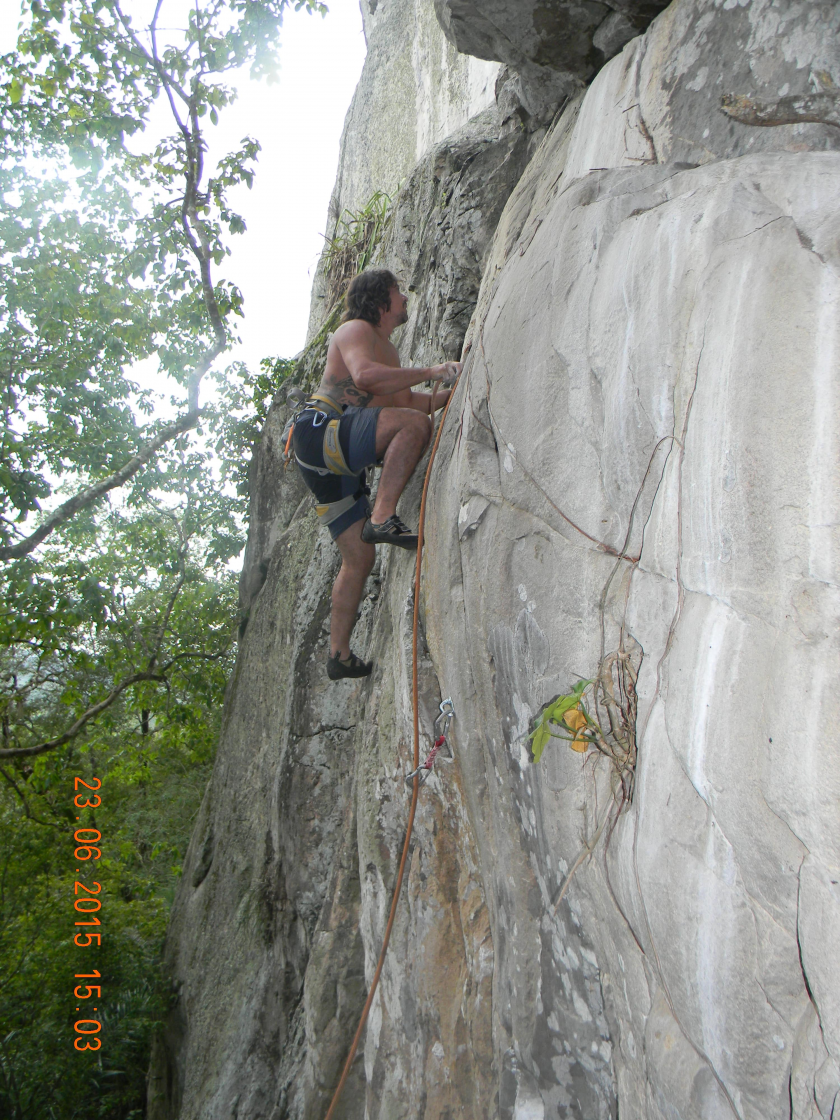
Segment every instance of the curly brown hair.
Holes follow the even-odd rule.
[[[399,287],[399,282],[391,271],[385,269],[365,270],[352,279],[345,297],[345,311],[341,322],[357,319],[365,320],[375,326],[379,325],[382,310],[390,310],[390,292],[392,288]]]

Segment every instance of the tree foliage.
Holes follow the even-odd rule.
[[[277,65],[277,31],[289,0],[134,0],[33,0],[25,5],[17,49],[0,60],[0,591],[0,1113],[14,1118],[140,1115],[150,1030],[165,1011],[168,996],[157,965],[166,912],[212,755],[236,626],[236,581],[228,562],[241,550],[248,453],[268,402],[289,364],[266,362],[256,375],[237,365],[220,375],[216,402],[201,407],[201,383],[234,339],[244,303],[236,285],[217,276],[231,239],[247,226],[230,202],[232,189],[252,182],[260,144],[247,136],[237,150],[210,161],[207,133],[236,95],[230,83],[237,70],[269,77]],[[103,781],[103,804],[80,815],[107,838],[95,877],[106,886],[108,934],[94,964],[103,974],[104,1028],[110,1045],[98,1056],[73,1051],[72,976],[80,964],[72,938],[73,830],[79,826],[71,798],[73,774],[94,774]],[[149,368],[170,393],[166,411],[150,387]],[[324,11],[318,0],[295,0],[293,7]]]
[[[115,0],[32,0],[16,52],[2,60],[0,126],[6,158],[0,160],[0,225],[3,235],[3,281],[0,285],[0,391],[4,418],[0,456],[0,557],[5,558],[10,607],[5,635],[13,649],[5,707],[9,715],[0,757],[25,757],[60,744],[63,736],[86,726],[93,708],[155,672],[158,684],[168,685],[167,668],[155,652],[129,655],[126,641],[103,679],[60,694],[60,706],[74,710],[64,733],[43,720],[12,719],[27,708],[18,680],[29,694],[41,696],[41,671],[55,672],[56,657],[84,672],[91,626],[101,649],[102,634],[115,632],[125,594],[95,572],[89,556],[113,549],[113,563],[156,502],[158,519],[175,493],[182,499],[184,470],[192,480],[183,525],[191,540],[210,533],[213,555],[223,561],[238,550],[232,501],[208,479],[209,458],[187,448],[183,434],[200,424],[199,388],[204,375],[231,341],[243,301],[237,287],[213,275],[228,251],[225,239],[246,229],[244,219],[229,206],[230,188],[252,181],[259,144],[250,137],[207,172],[204,123],[215,120],[234,95],[226,76],[246,64],[258,75],[276,67],[276,34],[286,0],[230,0],[192,6],[176,0],[155,0],[145,28]],[[154,414],[152,394],[131,379],[132,365],[152,358],[179,388],[170,420]],[[145,149],[146,131],[162,105],[172,127]],[[103,497],[119,488],[129,516],[101,515]],[[203,417],[224,450],[226,419],[216,409]],[[81,627],[73,639],[64,625],[44,631],[44,611],[56,609],[67,624]],[[154,609],[165,615],[171,590],[161,579]],[[177,656],[211,656],[205,640]],[[32,675],[16,671],[21,658],[36,665]],[[296,7],[322,8],[315,0],[298,0]],[[176,579],[176,598],[190,582]],[[52,572],[56,549],[63,559]]]

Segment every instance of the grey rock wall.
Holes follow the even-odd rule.
[[[497,59],[515,67],[531,64],[548,68],[584,80],[590,78],[605,60],[604,42],[615,43],[619,25],[629,29],[621,45],[646,28],[654,17],[667,5],[658,0],[615,0],[609,3],[593,0],[587,4],[570,0],[521,0],[517,4],[503,0],[435,0],[435,8],[442,27],[460,51],[488,59]]]
[[[529,107],[553,103],[555,107],[574,93],[631,39],[638,35],[667,4],[661,0],[583,0],[520,0],[516,4],[505,0],[435,0],[435,8],[445,33],[460,51],[486,59],[500,60],[516,71],[525,90],[524,99]]]
[[[382,259],[411,286],[411,317],[399,340],[404,360],[420,364],[470,349],[434,467],[421,607],[421,722],[425,746],[440,697],[453,696],[455,762],[439,768],[422,791],[405,892],[368,1030],[339,1111],[343,1117],[628,1120],[829,1120],[840,1101],[838,650],[838,310],[840,306],[839,129],[817,121],[754,129],[720,111],[726,93],[763,101],[840,85],[836,5],[676,0],[543,130],[500,103],[443,139],[408,175]],[[179,997],[153,1067],[149,1120],[323,1117],[376,963],[403,837],[409,793],[412,557],[383,553],[367,587],[355,645],[377,661],[369,682],[326,682],[328,597],[337,562],[297,477],[279,466],[283,407],[271,411],[255,467],[251,530],[242,587],[247,620],[214,775],[192,840],[166,948]],[[551,741],[539,766],[530,761],[527,732],[540,707],[618,650],[638,669],[637,766],[629,800],[604,756]],[[402,500],[403,517],[417,518],[419,473]]]
[[[333,206],[354,210],[365,204],[377,189],[393,194],[417,163],[432,147],[464,125],[473,116],[493,103],[494,84],[499,65],[459,52],[444,36],[428,0],[361,0],[368,51],[363,72],[348,113],[343,136]]]
[[[459,744],[486,874],[498,882],[515,856],[497,857],[498,834],[525,839],[532,881],[543,897],[527,931],[521,899],[512,905],[504,882],[488,891],[499,996],[522,983],[523,956],[509,953],[497,932],[516,919],[521,940],[536,945],[558,926],[550,905],[577,854],[596,836],[611,796],[607,760],[556,745],[534,776],[523,737],[540,705],[598,667],[601,645],[640,649],[637,782],[632,805],[608,818],[611,835],[578,871],[567,898],[599,961],[621,1114],[648,1118],[833,1116],[840,1084],[834,1025],[839,975],[826,964],[836,951],[838,782],[836,697],[827,682],[837,679],[837,174],[837,130],[815,122],[764,131],[733,123],[718,110],[728,89],[766,100],[806,86],[818,69],[827,85],[839,80],[835,9],[755,4],[732,8],[676,3],[600,74],[578,109],[570,109],[535,157],[500,223],[471,332],[472,359],[460,391],[460,425],[447,433],[433,507],[426,628],[443,687],[463,699]],[[542,1031],[522,1023],[513,1031],[523,1063],[539,1081],[546,1116],[556,1114],[539,1060],[523,1046]],[[527,965],[535,985],[550,951],[540,946]],[[558,1013],[551,1043],[563,1055],[569,1031]],[[819,602],[820,627],[804,621],[799,601]],[[809,706],[809,730],[798,733],[795,694]]]
[[[463,127],[469,119],[494,104],[494,92],[500,64],[460,53],[444,36],[429,0],[360,0],[368,49],[364,67],[345,121],[335,184],[325,225],[328,234],[343,211],[358,212],[378,190],[394,198],[417,164],[434,146]],[[310,336],[318,330],[325,312],[320,271],[313,285]]]

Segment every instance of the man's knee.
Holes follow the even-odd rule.
[[[347,531],[347,539],[338,541],[342,559],[342,564],[354,574],[367,577],[374,565],[376,554],[375,545],[362,541],[360,535],[362,522],[352,525]]]
[[[428,443],[431,431],[431,426],[427,415],[415,410],[405,410],[409,415],[406,419],[406,429],[410,431],[414,436],[419,444],[423,447]]]
[[[428,441],[430,433],[429,419],[427,415],[416,410],[407,408],[390,408],[381,410],[377,425],[377,451],[381,456],[396,436],[403,432],[422,448]]]

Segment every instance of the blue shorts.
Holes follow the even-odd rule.
[[[296,457],[303,478],[318,502],[319,515],[335,539],[354,523],[370,517],[369,491],[366,485],[366,467],[376,464],[376,429],[380,407],[366,408],[350,406],[338,418],[338,439],[345,464],[351,473],[333,471],[334,458],[324,456],[324,441],[327,425],[339,415],[328,409],[308,408],[300,413],[294,425],[293,442]],[[336,517],[327,507],[338,503],[344,507]]]

